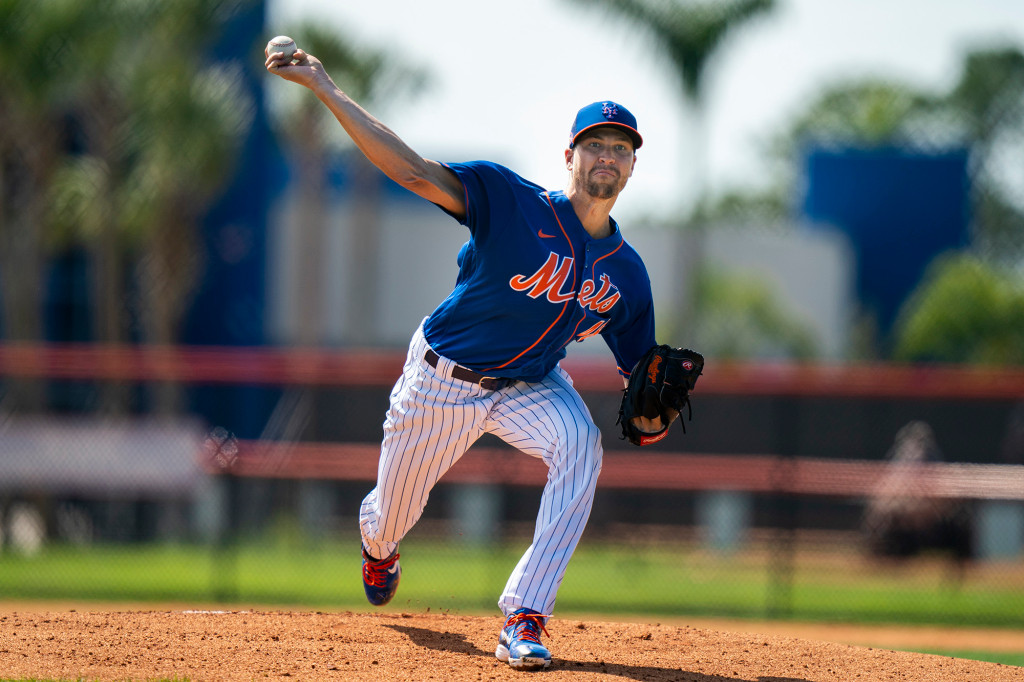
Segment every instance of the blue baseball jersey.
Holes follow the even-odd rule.
[[[617,224],[611,220],[612,235],[595,240],[582,225],[564,191],[549,192],[500,165],[481,161],[447,165],[461,180],[465,193],[466,216],[460,221],[469,228],[471,237],[458,254],[459,271],[454,290],[431,314],[424,324],[425,339],[437,353],[480,373],[526,381],[539,381],[565,356],[567,344],[600,334],[612,351],[620,373],[625,377],[646,350],[655,345],[653,301],[648,273],[638,253],[623,239]]]

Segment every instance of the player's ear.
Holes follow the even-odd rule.
[[[565,155],[566,166],[567,170],[572,170],[573,164],[573,159],[574,151],[571,149],[566,149],[564,153]]]

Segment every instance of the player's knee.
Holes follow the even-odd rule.
[[[579,425],[578,439],[581,447],[586,449],[600,456],[602,451],[602,442],[601,431],[593,421],[588,421]]]
[[[573,469],[581,484],[588,486],[596,486],[596,482],[601,470],[603,461],[603,449],[600,438],[600,432],[596,426],[591,425],[589,429],[581,431],[576,447],[571,450],[569,466]]]

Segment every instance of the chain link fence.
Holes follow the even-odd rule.
[[[676,617],[699,615],[1020,626],[1024,588],[1024,466],[1010,462],[1021,445],[1020,371],[995,374],[870,368],[870,376],[887,382],[887,390],[865,389],[867,373],[825,367],[792,377],[757,365],[731,366],[706,377],[689,431],[638,452],[610,438],[618,391],[592,361],[579,361],[571,368],[606,437],[606,459],[592,520],[560,594],[560,611]],[[187,377],[187,392],[197,405],[241,379],[277,397],[272,421],[293,426],[258,439],[243,438],[199,415],[186,419],[7,416],[0,440],[0,598],[140,600],[212,603],[300,604],[365,609],[359,577],[357,508],[375,480],[380,419],[368,424],[364,415],[386,410],[388,370],[401,364],[399,355],[360,356],[182,350],[172,364],[121,350],[121,362],[97,362],[104,353],[77,346],[63,353],[1,354],[7,379],[31,373],[46,384],[87,393],[100,391],[107,380],[84,378],[105,366],[141,395],[157,375]],[[489,611],[530,536],[545,475],[542,464],[492,439],[475,445],[433,492],[423,519],[403,544],[403,587],[394,609]],[[964,420],[987,432],[962,434]],[[350,369],[375,365],[370,375]]]
[[[260,169],[288,163],[264,149],[273,134],[261,97],[262,2],[126,3],[106,6],[22,0],[0,4],[0,32],[11,46],[0,101],[0,599],[80,599],[292,604],[362,609],[356,511],[372,484],[388,391],[402,364],[395,352],[251,350],[253,346],[322,343],[341,280],[355,282],[339,309],[361,323],[352,343],[379,344],[380,311],[406,310],[409,284],[381,287],[374,302],[358,288],[406,270],[386,248],[422,256],[435,234],[411,207],[398,217],[366,202],[386,192],[367,191],[357,212],[324,189],[297,226],[269,196]],[[1024,288],[1024,55],[1017,46],[992,43],[967,52],[950,87],[932,92],[885,77],[830,83],[766,141],[767,186],[706,196],[665,235],[628,234],[652,269],[661,335],[708,356],[689,432],[637,453],[614,440],[619,381],[611,369],[578,359],[572,372],[606,437],[607,460],[592,519],[560,593],[559,610],[613,614],[695,615],[1024,626]],[[489,610],[531,534],[545,472],[539,464],[496,442],[481,442],[434,492],[423,520],[403,545],[403,586],[393,608]],[[347,276],[319,272],[300,257],[291,281],[278,279],[284,253],[319,254],[352,245]],[[356,213],[378,219],[302,246],[287,230]],[[450,287],[448,273],[417,272],[419,288]],[[321,181],[336,182],[335,159],[318,157]],[[192,343],[224,343],[219,350],[173,347],[182,334]],[[291,305],[303,322],[267,311]]]

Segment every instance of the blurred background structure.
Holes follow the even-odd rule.
[[[950,48],[941,86],[874,67],[821,80],[760,130],[757,183],[723,180],[716,159],[717,92],[743,42],[763,41],[808,10],[799,0],[531,0],[507,16],[510,25],[548,13],[570,52],[539,43],[551,67],[539,74],[577,100],[564,106],[523,74],[509,54],[464,52],[460,62],[490,65],[489,82],[461,82],[444,103],[430,97],[453,78],[398,41],[377,40],[324,5],[255,0],[83,3],[72,0],[0,0],[0,56],[0,503],[0,598],[179,599],[363,606],[355,571],[356,512],[373,481],[384,410],[410,334],[451,288],[464,231],[445,214],[387,181],[346,144],[325,108],[306,92],[264,74],[262,49],[268,37],[285,32],[326,63],[337,82],[384,120],[409,122],[411,146],[442,161],[488,156],[556,189],[565,178],[533,177],[520,153],[558,173],[569,122],[580,105],[622,91],[648,140],[617,217],[652,272],[661,340],[702,350],[708,359],[689,428],[640,453],[615,440],[619,392],[611,356],[598,340],[571,349],[566,362],[606,436],[607,461],[591,526],[567,579],[559,608],[581,612],[677,615],[698,614],[1024,626],[1024,8],[995,1],[993,33]],[[488,610],[532,525],[544,471],[496,440],[478,444],[438,488],[412,537],[404,607]],[[382,9],[349,5],[350,18],[425,26],[415,12],[456,13],[460,18],[438,47],[439,57],[492,36],[486,12],[448,1],[416,4],[405,22]],[[588,63],[621,57],[679,118],[643,117],[643,93]],[[955,3],[916,3],[914,31],[942,19]],[[868,3],[859,9],[864,41],[892,39]],[[484,124],[494,141],[467,151],[474,128]],[[763,112],[750,108],[720,116],[760,121]],[[776,64],[774,71],[801,73],[801,63]]]

